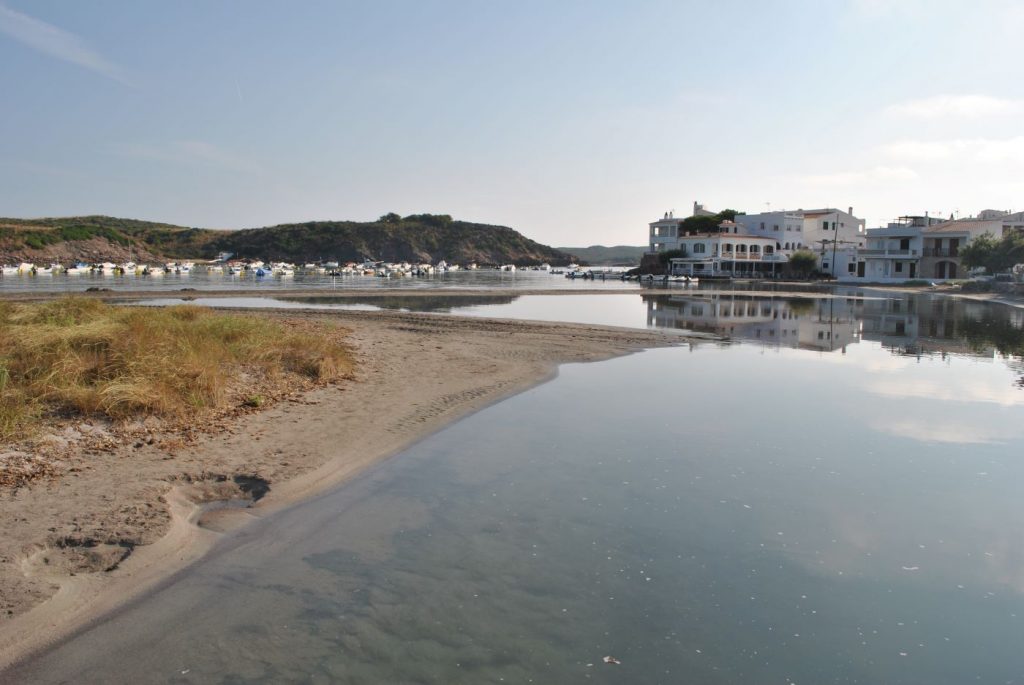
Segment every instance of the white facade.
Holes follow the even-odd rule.
[[[930,226],[938,224],[942,220],[926,216],[903,216],[883,228],[871,229],[866,230],[866,246],[858,250],[856,266],[852,270],[848,270],[844,277],[883,283],[888,282],[900,282],[921,277],[920,268],[920,260],[923,254],[923,230]]]
[[[776,252],[774,239],[738,233],[738,225],[731,222],[722,222],[722,233],[694,234],[677,239],[678,249],[683,250],[684,256],[670,259],[670,274],[677,275],[715,277],[734,276],[769,277],[778,272],[787,260],[785,256]]]
[[[804,220],[802,214],[798,212],[788,211],[776,211],[745,215],[737,215],[735,221],[741,226],[744,233],[751,235],[773,238],[776,242],[776,249],[789,257],[794,251],[807,247],[803,236]]]

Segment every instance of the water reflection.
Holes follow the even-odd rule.
[[[926,419],[940,427],[960,419],[988,432],[1023,425],[1024,400],[997,408],[968,396],[907,401],[872,391],[870,381],[898,370],[909,383],[1005,387],[1008,370],[998,363],[948,365],[940,356],[906,356],[863,341],[841,356],[759,344],[665,348],[604,363],[566,366],[558,379],[461,421],[344,488],[230,535],[217,552],[162,590],[26,667],[21,682],[570,683],[1018,683],[1024,675],[1024,555],[1019,540],[1024,514],[1018,485],[1024,476],[1023,434],[964,448],[948,441],[927,445],[884,429],[886,423]],[[623,664],[607,667],[604,655],[616,656]]]
[[[735,340],[822,351],[845,351],[848,345],[864,341],[876,342],[894,354],[914,356],[929,355],[960,355],[989,358],[1002,357],[1010,361],[1024,357],[1024,310],[998,304],[979,302],[938,295],[911,295],[882,296],[851,292],[828,297],[776,295],[748,292],[711,291],[682,295],[642,295],[646,304],[648,325],[652,327],[714,333]]]
[[[349,308],[353,305],[368,307],[415,312],[451,313],[467,307],[507,305],[512,303],[520,296],[468,295],[446,295],[390,296],[383,297],[302,296],[275,298],[279,301],[290,302],[307,306],[345,306]]]
[[[707,332],[738,340],[753,341],[787,347],[827,351],[842,349],[860,339],[861,328],[852,299],[776,297],[744,293],[716,292],[701,296],[643,296],[647,306],[648,325],[652,327]]]

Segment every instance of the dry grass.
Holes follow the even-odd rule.
[[[101,416],[117,420],[150,415],[180,419],[223,408],[253,394],[247,387],[333,380],[350,374],[352,361],[338,330],[308,325],[300,327],[264,317],[221,314],[200,307],[140,308],[116,307],[85,298],[69,298],[43,304],[14,304],[0,302],[0,442],[29,436],[47,417],[76,416]]]

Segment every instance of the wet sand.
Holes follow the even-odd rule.
[[[686,343],[688,339],[674,333],[582,325],[465,318],[392,312],[288,312],[287,317],[304,316],[335,320],[349,330],[358,365],[355,379],[295,396],[269,408],[203,427],[193,444],[177,444],[160,438],[87,450],[77,449],[72,440],[55,466],[56,477],[0,492],[0,519],[5,523],[0,541],[0,682],[5,667],[51,645],[149,589],[203,555],[226,531],[329,488],[462,417],[552,377],[561,363],[595,361],[651,347]],[[211,502],[232,501],[242,506],[211,508]]]

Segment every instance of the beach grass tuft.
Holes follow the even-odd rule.
[[[302,325],[268,317],[221,313],[191,305],[162,308],[112,306],[97,300],[71,297],[41,304],[0,303],[0,440],[5,441],[27,436],[49,417],[101,417],[117,420],[146,416],[183,419],[242,402],[243,398],[262,394],[266,388],[334,380],[352,373],[352,357],[339,331],[315,324]]]

